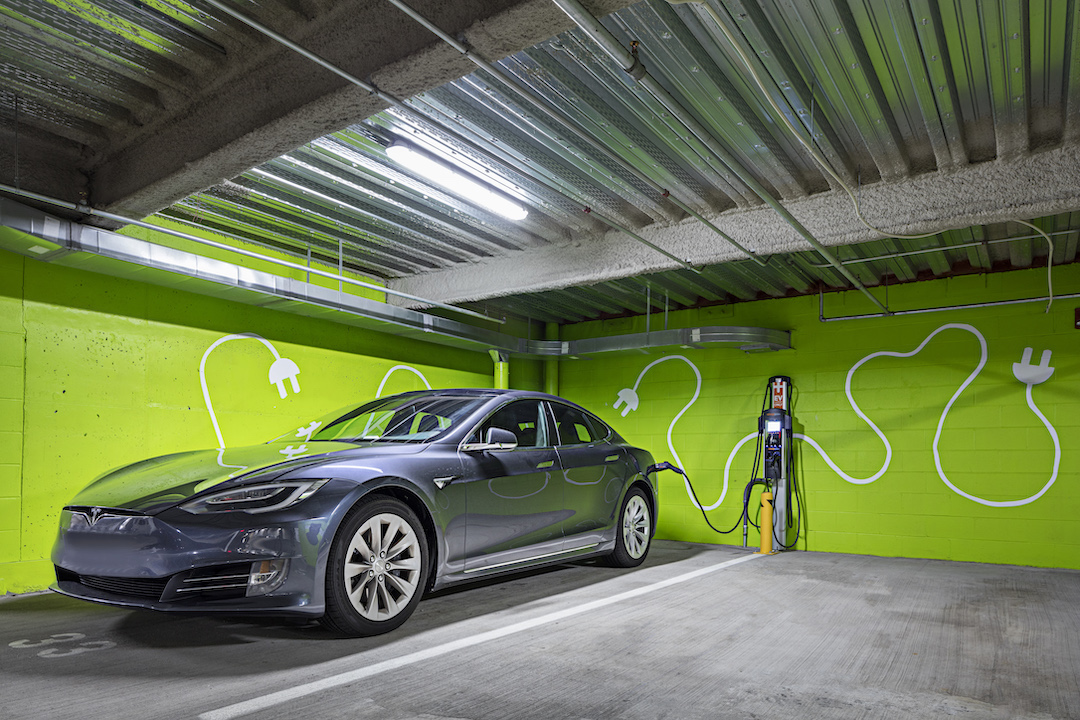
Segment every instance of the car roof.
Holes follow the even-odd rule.
[[[491,398],[503,396],[508,397],[518,397],[541,398],[555,400],[573,405],[577,404],[564,398],[544,392],[527,390],[480,388],[441,388],[439,389],[429,389],[399,393],[381,398],[394,397],[436,395],[487,397]]]
[[[596,415],[586,408],[563,397],[539,391],[508,389],[478,388],[447,388],[445,389],[429,389],[405,392],[379,398],[381,400],[399,397],[419,397],[432,396],[473,397],[490,401],[500,398],[512,399],[521,398],[542,399],[562,403],[579,409],[591,415]]]

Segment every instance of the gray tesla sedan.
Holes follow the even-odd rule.
[[[561,398],[536,392],[477,389],[407,392],[336,412],[265,445],[179,453],[143,461],[107,473],[85,488],[63,511],[53,555],[58,593],[106,604],[171,611],[294,614],[318,617],[332,630],[351,635],[373,635],[394,629],[409,617],[425,591],[501,573],[593,556],[612,566],[631,567],[643,562],[656,526],[657,494],[650,453],[630,445],[598,417]]]

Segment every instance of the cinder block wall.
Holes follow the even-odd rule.
[[[668,326],[749,325],[790,329],[795,350],[749,355],[730,349],[683,349],[561,362],[560,393],[596,411],[632,441],[687,469],[716,527],[729,528],[736,520],[753,459],[753,440],[732,451],[756,426],[767,378],[782,373],[794,378],[796,431],[797,477],[804,494],[802,549],[1079,568],[1080,559],[1080,453],[1075,444],[1080,417],[1080,331],[1072,329],[1078,300],[1057,300],[1048,314],[1037,304],[830,323],[818,322],[818,298],[790,298],[669,313]],[[409,370],[386,374],[400,364],[417,369],[435,387],[491,385],[491,363],[486,355],[359,331],[348,327],[44,264],[0,251],[0,593],[44,588],[52,578],[48,560],[58,509],[95,476],[121,464],[164,453],[218,444],[201,389],[199,363],[212,344],[233,333],[257,333],[300,367],[300,391],[281,399],[266,377],[273,358],[259,340],[224,341],[207,357],[203,375],[227,446],[265,441],[355,398],[372,397],[385,377],[384,393],[420,388],[421,380]],[[900,309],[1036,296],[1045,292],[1045,269],[1039,269],[891,287],[890,306]],[[659,537],[705,542],[741,543],[740,533],[720,537],[707,528],[677,475],[663,473]],[[1031,388],[1032,400],[1058,437],[1056,448],[1049,430],[1026,403],[1026,387],[1012,373],[1028,346],[1037,365],[1044,349],[1052,350],[1052,378]],[[665,318],[659,315],[566,326],[563,339],[663,328]],[[876,352],[910,353],[939,328],[920,353],[907,358],[877,354],[851,375],[851,397],[887,438],[893,450],[885,471],[886,445],[855,412],[844,390],[848,372]],[[827,295],[827,316],[864,313],[873,309],[857,292]],[[935,465],[934,442],[942,411],[981,362],[981,337],[986,343],[986,363],[950,407],[937,444],[942,473],[958,490],[946,486]],[[518,359],[513,362],[512,385],[540,389],[540,363]],[[1057,293],[1080,292],[1080,266],[1054,269]],[[640,407],[624,416],[614,407],[620,390],[636,386]],[[1051,477],[1057,446],[1060,450],[1056,480],[1036,499]],[[1022,504],[996,507],[962,496],[957,490],[989,502]],[[840,472],[830,467],[809,440],[827,453]]]
[[[21,496],[23,431],[24,359],[25,334],[23,320],[21,263],[5,263],[0,260],[0,567],[16,562],[20,559],[19,540],[22,506]]]
[[[771,375],[789,375],[795,383],[794,430],[810,439],[795,440],[796,474],[805,501],[800,549],[1080,568],[1080,374],[1080,331],[1073,328],[1078,299],[1055,301],[1048,314],[1040,303],[836,322],[819,322],[818,297],[782,299],[669,313],[668,326],[750,325],[792,330],[794,350],[752,355],[729,349],[685,349],[563,362],[560,392],[596,411],[633,442],[651,449],[659,460],[681,460],[706,508],[724,499],[708,516],[722,530],[735,524],[754,457],[753,439],[732,455],[733,448],[756,428],[766,382]],[[1045,268],[984,276],[974,275],[889,288],[890,308],[900,310],[1046,295]],[[741,531],[723,537],[708,529],[677,474],[662,473],[661,538],[741,544]],[[1056,436],[1027,404],[1027,386],[1012,373],[1027,347],[1033,347],[1032,364],[1038,365],[1043,351],[1050,348],[1053,376],[1031,387],[1032,401]],[[646,330],[644,317],[578,324],[564,328],[563,339]],[[873,309],[860,293],[827,294],[824,306],[828,317],[869,312]],[[1080,292],[1080,266],[1054,268],[1054,287],[1059,294]],[[622,416],[625,407],[615,408],[620,390],[633,387],[646,366],[667,356],[640,377],[638,409]],[[852,400],[881,431],[893,450],[887,462],[886,444],[856,412],[844,389],[850,372]],[[663,328],[663,313],[648,318],[651,329]],[[923,350],[907,358],[878,353],[910,353],[926,340]],[[757,545],[759,536],[751,526],[749,544]],[[832,469],[810,440],[831,457]],[[941,419],[953,396],[969,382]],[[694,367],[702,374],[699,391]]]

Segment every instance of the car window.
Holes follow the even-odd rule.
[[[551,403],[561,444],[566,445],[586,444],[597,441],[599,438],[585,414],[578,410],[569,406],[558,403]]]
[[[608,440],[611,436],[613,432],[611,428],[597,418],[585,413],[585,417],[592,431],[594,438],[598,440]]]
[[[450,427],[452,422],[450,418],[445,417],[431,413],[419,412],[412,419],[412,424],[410,428],[410,433],[414,434],[436,432]]]
[[[498,410],[483,423],[468,441],[471,442],[483,442],[489,428],[496,427],[508,430],[516,436],[519,448],[542,447],[550,447],[548,424],[541,402],[537,400],[522,400],[512,402]]]
[[[435,396],[389,398],[357,408],[328,423],[311,436],[312,440],[407,442],[421,442],[429,440],[445,432],[473,412],[480,401],[474,398]]]

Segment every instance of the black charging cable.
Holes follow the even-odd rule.
[[[711,529],[719,534],[729,534],[738,529],[745,516],[749,520],[748,512],[749,496],[752,486],[759,483],[768,487],[768,483],[762,479],[753,479],[744,487],[744,500],[741,513],[732,528],[728,530],[721,530],[715,527],[709,519],[692,483],[686,473],[680,468],[668,462],[661,462],[650,466],[645,473],[648,474],[663,470],[671,470],[683,476],[690,490],[695,503],[701,512],[704,520]]]
[[[751,473],[751,478],[744,488],[742,510],[733,527],[728,530],[720,530],[711,523],[691,481],[684,470],[668,462],[655,463],[647,468],[645,475],[664,470],[670,470],[683,476],[690,490],[694,501],[707,525],[718,534],[729,534],[735,531],[745,518],[748,523],[760,531],[760,525],[752,520],[749,513],[749,500],[752,487],[760,484],[768,491],[772,490],[771,483],[766,479],[753,477],[753,473],[761,462],[763,451],[763,434],[759,431],[756,445],[755,458]],[[788,475],[792,482],[795,502],[798,507],[798,515],[795,538],[791,544],[781,543],[776,534],[777,528],[773,526],[773,538],[776,545],[784,549],[791,549],[797,544],[801,528],[802,500],[794,474],[793,451],[787,459]],[[770,382],[766,382],[761,411],[762,415],[768,405],[771,394]],[[786,504],[787,508],[785,522],[790,528],[790,504]],[[792,385],[792,410],[794,405],[794,389]]]
[[[789,544],[785,544],[780,541],[776,534],[776,527],[773,528],[773,538],[777,546],[785,550],[793,548],[797,545],[801,530],[802,504],[802,497],[799,491],[799,487],[794,475],[794,462],[793,457],[788,459],[788,476],[791,480],[793,498],[797,507],[797,519],[795,527],[796,531],[793,541]],[[783,520],[790,528],[790,516],[791,514],[790,503],[787,503],[787,517]]]

